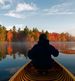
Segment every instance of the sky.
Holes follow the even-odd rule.
[[[15,25],[17,28],[18,30],[19,26],[22,30],[25,26],[29,26],[27,27],[31,29],[34,27],[39,28],[37,29],[42,30],[46,31],[46,30],[50,32],[59,32],[57,33],[64,32],[68,32],[73,35],[75,35],[75,0],[0,0],[0,24],[6,26],[7,28],[8,29],[13,28],[11,27]]]

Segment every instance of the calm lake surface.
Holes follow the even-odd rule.
[[[34,44],[26,42],[25,43],[21,42],[16,43],[14,42],[12,43],[0,43],[0,81],[8,81],[9,78],[22,66],[30,61],[27,56],[27,53],[28,51]],[[58,57],[55,57],[55,59],[65,66],[67,69],[75,75],[75,54],[68,54],[60,53]],[[59,42],[53,43],[55,42],[51,43],[52,44],[59,49],[59,52],[61,48],[64,49],[71,49],[75,50],[75,42],[61,42],[63,43]]]

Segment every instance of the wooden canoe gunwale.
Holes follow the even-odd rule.
[[[16,77],[20,78],[17,76],[20,74],[24,71],[25,67],[27,67],[31,63],[31,61],[28,63],[22,66],[10,79],[9,81],[17,81],[17,80],[15,80]],[[66,72],[67,75],[70,76],[70,78],[72,78],[72,81],[75,81],[75,78],[74,75],[66,68],[61,64],[57,61],[55,59],[54,60],[57,63],[58,66],[60,66],[63,69],[65,73]],[[32,80],[26,80],[26,81],[32,81]],[[18,81],[20,81],[18,80]],[[65,76],[65,75],[64,75]]]
[[[29,64],[30,64],[31,60],[30,62],[24,65],[12,76],[9,80],[10,81],[14,81],[14,78],[17,77],[18,74]]]
[[[61,68],[64,68],[62,69],[66,71],[69,76],[70,74],[71,79],[72,77],[74,81],[75,81],[75,77],[68,69],[58,62],[56,62],[58,61],[54,59],[57,64],[60,65]]]

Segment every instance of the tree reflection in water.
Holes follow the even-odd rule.
[[[7,52],[10,56],[11,55],[13,51],[12,47],[13,46],[9,43],[7,47]]]
[[[26,58],[27,57],[27,53],[30,48],[34,46],[33,45],[36,43],[30,42],[32,43],[28,42],[16,42],[18,43],[14,42],[8,42],[10,43],[6,42],[8,43],[0,43],[0,60],[4,59],[4,57],[5,59],[7,55],[11,55],[10,56],[12,55],[15,60],[16,58],[16,56],[15,56],[17,52],[19,56],[23,54]],[[57,48],[60,52],[65,53],[69,53],[67,54],[71,53],[69,54],[74,53],[75,55],[75,50],[73,49],[72,51],[72,48],[75,48],[75,43],[73,42],[74,43],[70,42],[69,43],[67,42],[51,42],[51,44]]]
[[[11,56],[12,54],[14,59],[17,57],[15,56],[17,52],[19,56],[23,54],[26,58],[27,57],[27,53],[28,51],[33,45],[32,44],[34,43],[28,43],[30,42],[25,43],[27,42],[23,43],[19,42],[18,43],[14,42],[11,43],[12,42],[7,43],[0,43],[0,60],[1,60],[7,56],[8,55],[10,55]]]
[[[62,53],[71,54],[75,54],[75,42],[56,42],[58,43],[55,42],[50,43],[55,47]]]
[[[9,81],[6,79],[9,79],[18,69],[29,61],[28,57],[27,59],[26,56],[27,58],[27,53],[29,49],[30,49],[32,45],[31,44],[27,42],[21,42],[23,43],[19,42],[15,43],[17,42],[14,42],[10,43],[12,42],[7,43],[9,42],[5,43],[1,43],[0,41],[0,81]]]

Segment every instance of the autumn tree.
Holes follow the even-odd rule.
[[[18,28],[17,37],[17,41],[21,41],[21,30],[22,29]]]
[[[13,31],[12,29],[13,33],[13,41],[16,41],[17,37],[16,26],[13,26]]]
[[[7,33],[7,39],[10,43],[11,42],[13,38],[13,34],[11,30],[10,29]]]
[[[24,28],[24,34],[26,37],[29,33],[29,30],[27,26]]]
[[[40,34],[38,29],[37,28],[33,28],[33,36],[35,41],[37,41],[39,37]]]
[[[5,41],[6,39],[6,28],[4,26],[0,25],[0,41]]]
[[[75,41],[75,36],[70,35],[68,32],[64,32],[60,33],[53,32],[51,33],[47,31],[45,33],[44,31],[43,29],[40,33],[39,30],[37,28],[33,28],[31,31],[26,25],[25,27],[22,31],[19,27],[18,31],[17,31],[15,26],[13,26],[12,30],[7,31],[5,26],[0,25],[0,41],[25,41],[25,40],[29,41],[27,40],[32,41],[38,41],[39,37],[40,34],[43,33],[44,33],[48,36],[49,41],[55,41],[53,42],[59,41],[64,42],[71,41]]]

